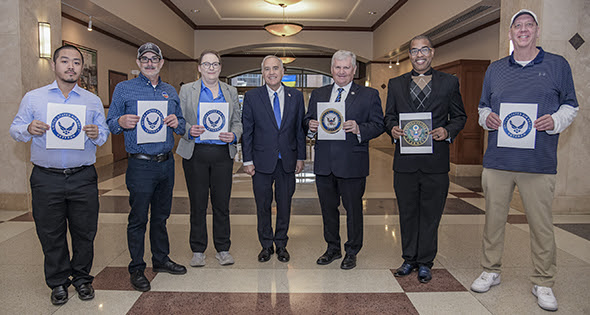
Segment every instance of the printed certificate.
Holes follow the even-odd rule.
[[[318,130],[318,140],[346,140],[346,133],[344,130],[343,125],[345,121],[345,102],[317,102],[317,115],[319,123]]]
[[[47,122],[51,127],[46,133],[46,149],[72,149],[83,150],[85,145],[86,135],[82,129],[85,124],[86,114],[86,105],[81,105],[47,103]]]
[[[167,115],[167,109],[168,101],[138,101],[138,107],[137,112],[140,119],[136,127],[137,133],[137,144],[150,143],[165,142],[167,134],[167,127],[164,123],[164,119]]]
[[[508,147],[524,149],[534,149],[535,147],[536,131],[533,126],[533,122],[536,121],[538,105],[530,103],[501,103],[499,116],[502,122],[498,130],[497,147]]]
[[[400,126],[404,133],[399,142],[401,154],[433,154],[432,137],[429,133],[432,129],[432,112],[419,112],[417,113],[400,113],[399,116]]]
[[[222,132],[228,132],[229,105],[226,101],[226,103],[200,103],[199,116],[199,121],[201,126],[202,124],[205,128],[205,132],[200,136],[200,140],[219,140],[219,134]]]

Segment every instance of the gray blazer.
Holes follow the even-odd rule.
[[[176,152],[178,154],[185,159],[190,159],[193,153],[195,143],[194,138],[189,140],[190,128],[198,122],[197,109],[199,101],[201,86],[201,79],[190,83],[184,84],[181,88],[179,95],[180,99],[180,104],[186,123],[186,131],[179,143]],[[229,105],[229,131],[234,133],[237,141],[240,141],[242,134],[241,112],[238,99],[237,89],[221,81],[219,83],[222,92]],[[229,144],[229,150],[230,158],[234,158],[237,151],[236,144]]]

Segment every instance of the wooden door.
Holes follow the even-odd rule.
[[[125,149],[124,138],[123,133],[116,135],[112,134],[111,140],[112,144],[113,162],[115,162],[127,158],[127,153]],[[120,82],[127,80],[128,76],[124,73],[109,70],[109,107],[112,102],[112,98],[116,85]]]

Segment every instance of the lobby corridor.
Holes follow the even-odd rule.
[[[481,240],[484,221],[484,201],[479,179],[452,179],[446,206],[439,231],[439,250],[433,269],[433,280],[427,284],[419,283],[415,272],[404,278],[395,278],[392,273],[402,264],[400,232],[395,196],[393,192],[392,149],[382,150],[371,148],[371,170],[364,199],[364,245],[358,256],[357,267],[351,270],[340,270],[340,259],[327,266],[317,265],[315,261],[326,249],[322,231],[322,220],[314,180],[311,161],[306,161],[305,171],[297,177],[297,186],[293,201],[288,248],[292,259],[287,263],[279,262],[274,254],[269,262],[259,264],[257,257],[260,247],[257,237],[255,208],[250,176],[244,173],[240,161],[234,164],[234,179],[230,206],[232,244],[230,252],[236,260],[233,266],[219,266],[210,236],[205,267],[190,268],[188,196],[180,159],[176,154],[176,173],[172,214],[168,222],[172,259],[188,268],[186,276],[152,273],[148,238],[146,236],[146,275],[151,280],[152,290],[144,293],[133,290],[129,282],[126,225],[129,208],[127,190],[125,186],[125,161],[99,168],[100,214],[93,269],[96,297],[90,301],[80,301],[73,287],[69,288],[70,301],[61,307],[53,306],[50,301],[50,290],[45,285],[43,271],[43,257],[30,212],[0,210],[0,314],[320,314],[545,314],[537,305],[528,276],[532,271],[528,230],[525,214],[511,209],[506,230],[502,283],[482,295],[469,290],[470,284],[480,273]],[[558,255],[558,274],[554,290],[561,314],[590,314],[590,215],[555,215],[554,221]],[[346,216],[341,212],[341,236],[346,240]],[[211,236],[211,218],[209,214],[208,229]]]

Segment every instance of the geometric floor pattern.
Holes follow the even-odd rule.
[[[146,275],[151,281],[151,292],[134,291],[129,282],[126,230],[128,207],[128,195],[125,185],[125,161],[98,169],[101,206],[92,272],[97,296],[91,301],[79,301],[74,288],[69,288],[70,300],[63,306],[53,306],[49,299],[50,291],[45,285],[43,271],[43,257],[30,211],[0,211],[0,314],[312,314],[543,314],[530,290],[531,263],[528,227],[524,213],[511,209],[508,216],[503,263],[502,283],[483,295],[469,291],[470,283],[480,274],[481,236],[485,219],[485,202],[477,179],[451,179],[448,198],[439,229],[437,257],[432,270],[433,278],[427,285],[417,281],[416,272],[401,278],[393,277],[393,271],[402,263],[398,212],[393,187],[392,158],[390,152],[371,149],[371,174],[368,178],[363,202],[364,212],[364,245],[358,256],[357,267],[351,270],[340,270],[340,259],[327,266],[319,266],[314,262],[326,249],[322,231],[322,223],[311,165],[308,160],[303,174],[299,175],[293,203],[288,247],[292,259],[287,263],[279,262],[274,254],[269,262],[259,263],[256,258],[260,248],[256,234],[256,219],[250,177],[243,172],[239,162],[235,162],[231,204],[232,245],[230,251],[237,263],[230,266],[220,266],[215,259],[215,250],[211,244],[206,251],[206,266],[198,268],[187,266],[192,256],[188,243],[189,225],[187,192],[180,160],[176,157],[176,176],[173,211],[167,225],[170,239],[171,259],[188,267],[186,275],[172,275],[152,272],[149,240],[146,238]],[[590,314],[590,216],[576,215],[554,215],[558,272],[554,291],[559,303],[559,314]],[[346,238],[345,212],[342,208],[340,236]],[[209,214],[207,231],[211,236],[211,218]]]

